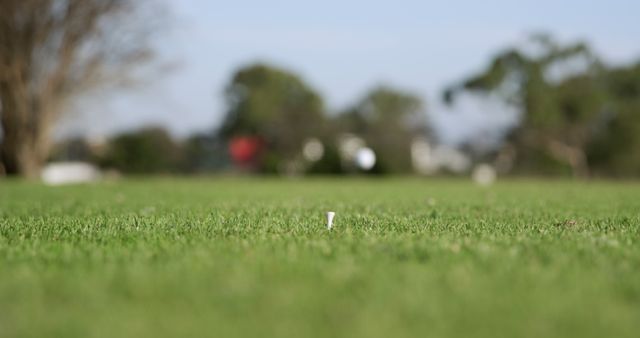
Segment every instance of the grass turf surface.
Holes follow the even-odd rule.
[[[402,337],[419,336],[452,337],[636,337],[640,329],[640,183],[541,181],[509,181],[484,190],[463,181],[404,179],[323,179],[301,180],[238,179],[152,179],[55,188],[15,181],[0,181],[0,337]],[[337,213],[333,232],[325,229],[324,213],[330,209]]]

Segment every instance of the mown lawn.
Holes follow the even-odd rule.
[[[464,180],[385,179],[181,179],[160,178],[53,188],[19,181],[0,181],[0,337],[501,337],[638,337],[640,330],[640,183],[523,180],[502,182],[490,188],[479,188]],[[336,211],[334,231],[325,229],[324,212]]]

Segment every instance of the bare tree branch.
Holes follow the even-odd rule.
[[[149,31],[144,29],[148,21],[136,20],[139,13],[155,1],[133,0],[3,0],[0,4],[0,110],[2,129],[2,144],[0,148],[0,159],[7,173],[35,176],[48,153],[50,130],[64,110],[70,100],[82,93],[105,84],[125,81],[132,68],[149,59],[151,52],[149,41]]]

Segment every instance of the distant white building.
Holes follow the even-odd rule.
[[[462,173],[468,171],[471,165],[471,161],[468,156],[459,150],[449,146],[443,145],[433,145],[424,138],[417,138],[412,142],[411,149],[411,155],[414,168],[419,174],[430,175],[435,174],[442,170],[448,170],[455,173]]]
[[[44,183],[50,185],[57,185],[72,184],[94,182],[100,179],[102,175],[99,169],[92,164],[81,162],[54,162],[45,166],[41,173],[41,178]]]

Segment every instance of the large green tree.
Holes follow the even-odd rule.
[[[640,176],[640,62],[632,65],[613,68],[608,71],[602,84],[607,89],[608,103],[606,113],[593,131],[594,136],[587,150],[588,161],[595,175],[632,176]]]
[[[517,150],[516,165],[520,170],[532,172],[555,172],[563,167],[568,168],[575,176],[585,176],[589,172],[586,149],[592,139],[592,131],[606,113],[610,100],[607,90],[603,85],[607,70],[600,60],[585,43],[579,42],[561,45],[547,35],[535,35],[524,48],[510,48],[497,54],[486,69],[454,86],[445,92],[445,100],[449,102],[455,100],[456,94],[462,91],[471,92],[480,95],[492,95],[515,107],[521,114],[521,124],[511,132],[508,140]]]
[[[233,75],[225,93],[227,105],[227,114],[222,126],[221,133],[227,137],[238,136],[257,136],[264,139],[271,157],[277,162],[283,162],[294,161],[300,157],[304,139],[321,136],[326,125],[323,100],[319,94],[299,76],[290,71],[266,64],[253,64],[240,69]]]
[[[378,158],[378,168],[383,171],[401,173],[406,173],[412,171],[411,144],[416,135],[426,135],[428,131],[427,121],[422,100],[417,95],[389,86],[377,86],[364,95],[360,100],[338,117],[338,122],[342,131],[354,133],[364,138],[366,142],[375,152]]]

